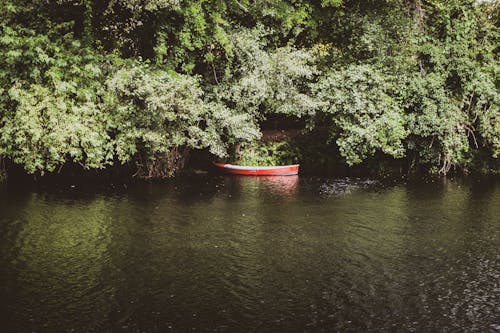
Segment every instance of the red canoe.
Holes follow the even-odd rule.
[[[243,166],[220,163],[213,163],[222,171],[226,173],[238,175],[263,176],[280,176],[297,175],[299,168],[299,164],[282,166]]]

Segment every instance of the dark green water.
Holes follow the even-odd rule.
[[[160,184],[142,184],[119,189],[68,187],[49,189],[24,189],[11,185],[0,188],[0,327],[2,332],[163,332],[167,331],[274,332],[500,332],[500,180],[443,180],[429,183],[386,185],[371,181],[298,178],[294,177],[276,178],[208,177],[181,180]]]

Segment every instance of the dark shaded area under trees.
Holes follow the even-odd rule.
[[[217,158],[269,164],[291,161],[302,163],[308,172],[345,172],[355,166],[356,170],[396,169],[403,173],[426,172],[444,174],[455,172],[500,173],[500,118],[498,85],[499,7],[493,3],[468,0],[328,0],[306,1],[282,0],[106,0],[4,0],[0,5],[0,179],[11,169],[39,176],[72,170],[125,169],[141,178],[166,178],[184,170],[191,155],[198,162]],[[289,130],[293,137],[285,135],[282,143],[262,139],[262,130]]]

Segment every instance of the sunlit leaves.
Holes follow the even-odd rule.
[[[204,149],[222,158],[237,143],[254,141],[260,134],[258,125],[270,117],[286,121],[302,118],[309,128],[328,129],[330,142],[349,164],[361,163],[371,159],[406,157],[429,170],[447,172],[453,168],[466,170],[472,168],[476,159],[500,159],[500,127],[498,83],[498,8],[491,2],[479,4],[471,0],[430,1],[374,0],[324,0],[318,1],[272,0],[114,0],[102,2],[87,0],[0,0],[0,157],[12,160],[32,172],[56,171],[66,163],[76,163],[87,169],[103,168],[115,163],[135,163],[143,165],[152,160],[165,170],[184,151]]]
[[[350,165],[360,163],[380,151],[397,158],[403,157],[405,153],[403,141],[408,135],[405,125],[403,110],[394,98],[390,96],[391,85],[386,80],[383,75],[369,66],[351,66],[344,70],[331,72],[324,76],[314,88],[322,102],[321,110],[329,120],[330,125],[331,137],[338,145],[342,155]]]
[[[108,88],[117,96],[110,107],[116,106],[115,112],[116,136],[118,157],[123,161],[128,160],[134,153],[142,148],[147,148],[147,156],[153,157],[159,154],[168,153],[172,148],[181,147],[193,149],[209,148],[212,153],[221,157],[227,155],[227,144],[231,142],[250,141],[258,137],[259,132],[251,117],[247,114],[231,110],[222,105],[211,102],[205,102],[202,97],[203,93],[196,79],[192,77],[181,75],[173,76],[164,72],[150,69],[146,66],[136,66],[119,71],[108,80]]]
[[[86,168],[102,168],[111,164],[113,156],[112,152],[113,146],[102,119],[102,115],[95,104],[91,102],[75,105],[73,100],[69,99],[64,95],[38,85],[32,85],[25,87],[17,85],[10,89],[9,94],[13,101],[17,102],[16,112],[9,117],[4,118],[4,126],[1,133],[0,142],[2,146],[6,148],[5,154],[24,167],[29,173],[53,171],[57,168],[62,167],[68,160],[80,163]]]
[[[265,49],[265,42],[264,37],[267,32],[264,28],[260,27],[253,30],[246,30],[238,31],[232,34],[235,58],[233,76],[229,79],[219,88],[218,92],[230,107],[246,112],[261,120],[266,114],[276,113],[295,117],[299,117],[312,114],[317,105],[317,103],[309,92],[308,83],[313,80],[316,70],[313,64],[314,59],[310,52],[289,47],[284,47],[269,51]]]
[[[216,155],[226,156],[229,144],[256,139],[260,134],[254,120],[250,115],[229,109],[223,105],[205,100],[197,78],[155,69],[152,65],[135,60],[124,60],[111,55],[103,55],[74,43],[67,43],[63,40],[53,41],[30,30],[18,32],[6,28],[0,42],[6,51],[0,57],[6,65],[0,72],[0,88],[5,92],[0,99],[0,154],[23,166],[30,173],[41,173],[56,171],[69,162],[80,164],[84,169],[98,169],[113,165],[117,160],[123,163],[141,160],[153,160],[178,149],[208,149]],[[169,163],[165,163],[165,174],[170,175]]]

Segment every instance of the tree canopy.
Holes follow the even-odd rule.
[[[76,163],[87,169],[100,169],[122,164],[134,164],[142,177],[168,177],[182,168],[183,152],[205,150],[222,159],[232,154],[234,145],[247,142],[252,148],[261,135],[261,125],[270,118],[299,120],[305,134],[320,128],[328,132],[324,143],[348,166],[380,158],[406,161],[408,166],[446,175],[450,170],[500,172],[500,130],[498,45],[499,41],[499,7],[495,2],[466,0],[227,0],[5,0],[0,3],[0,164],[6,160],[24,167],[27,172],[42,174],[59,170],[67,163]]]

